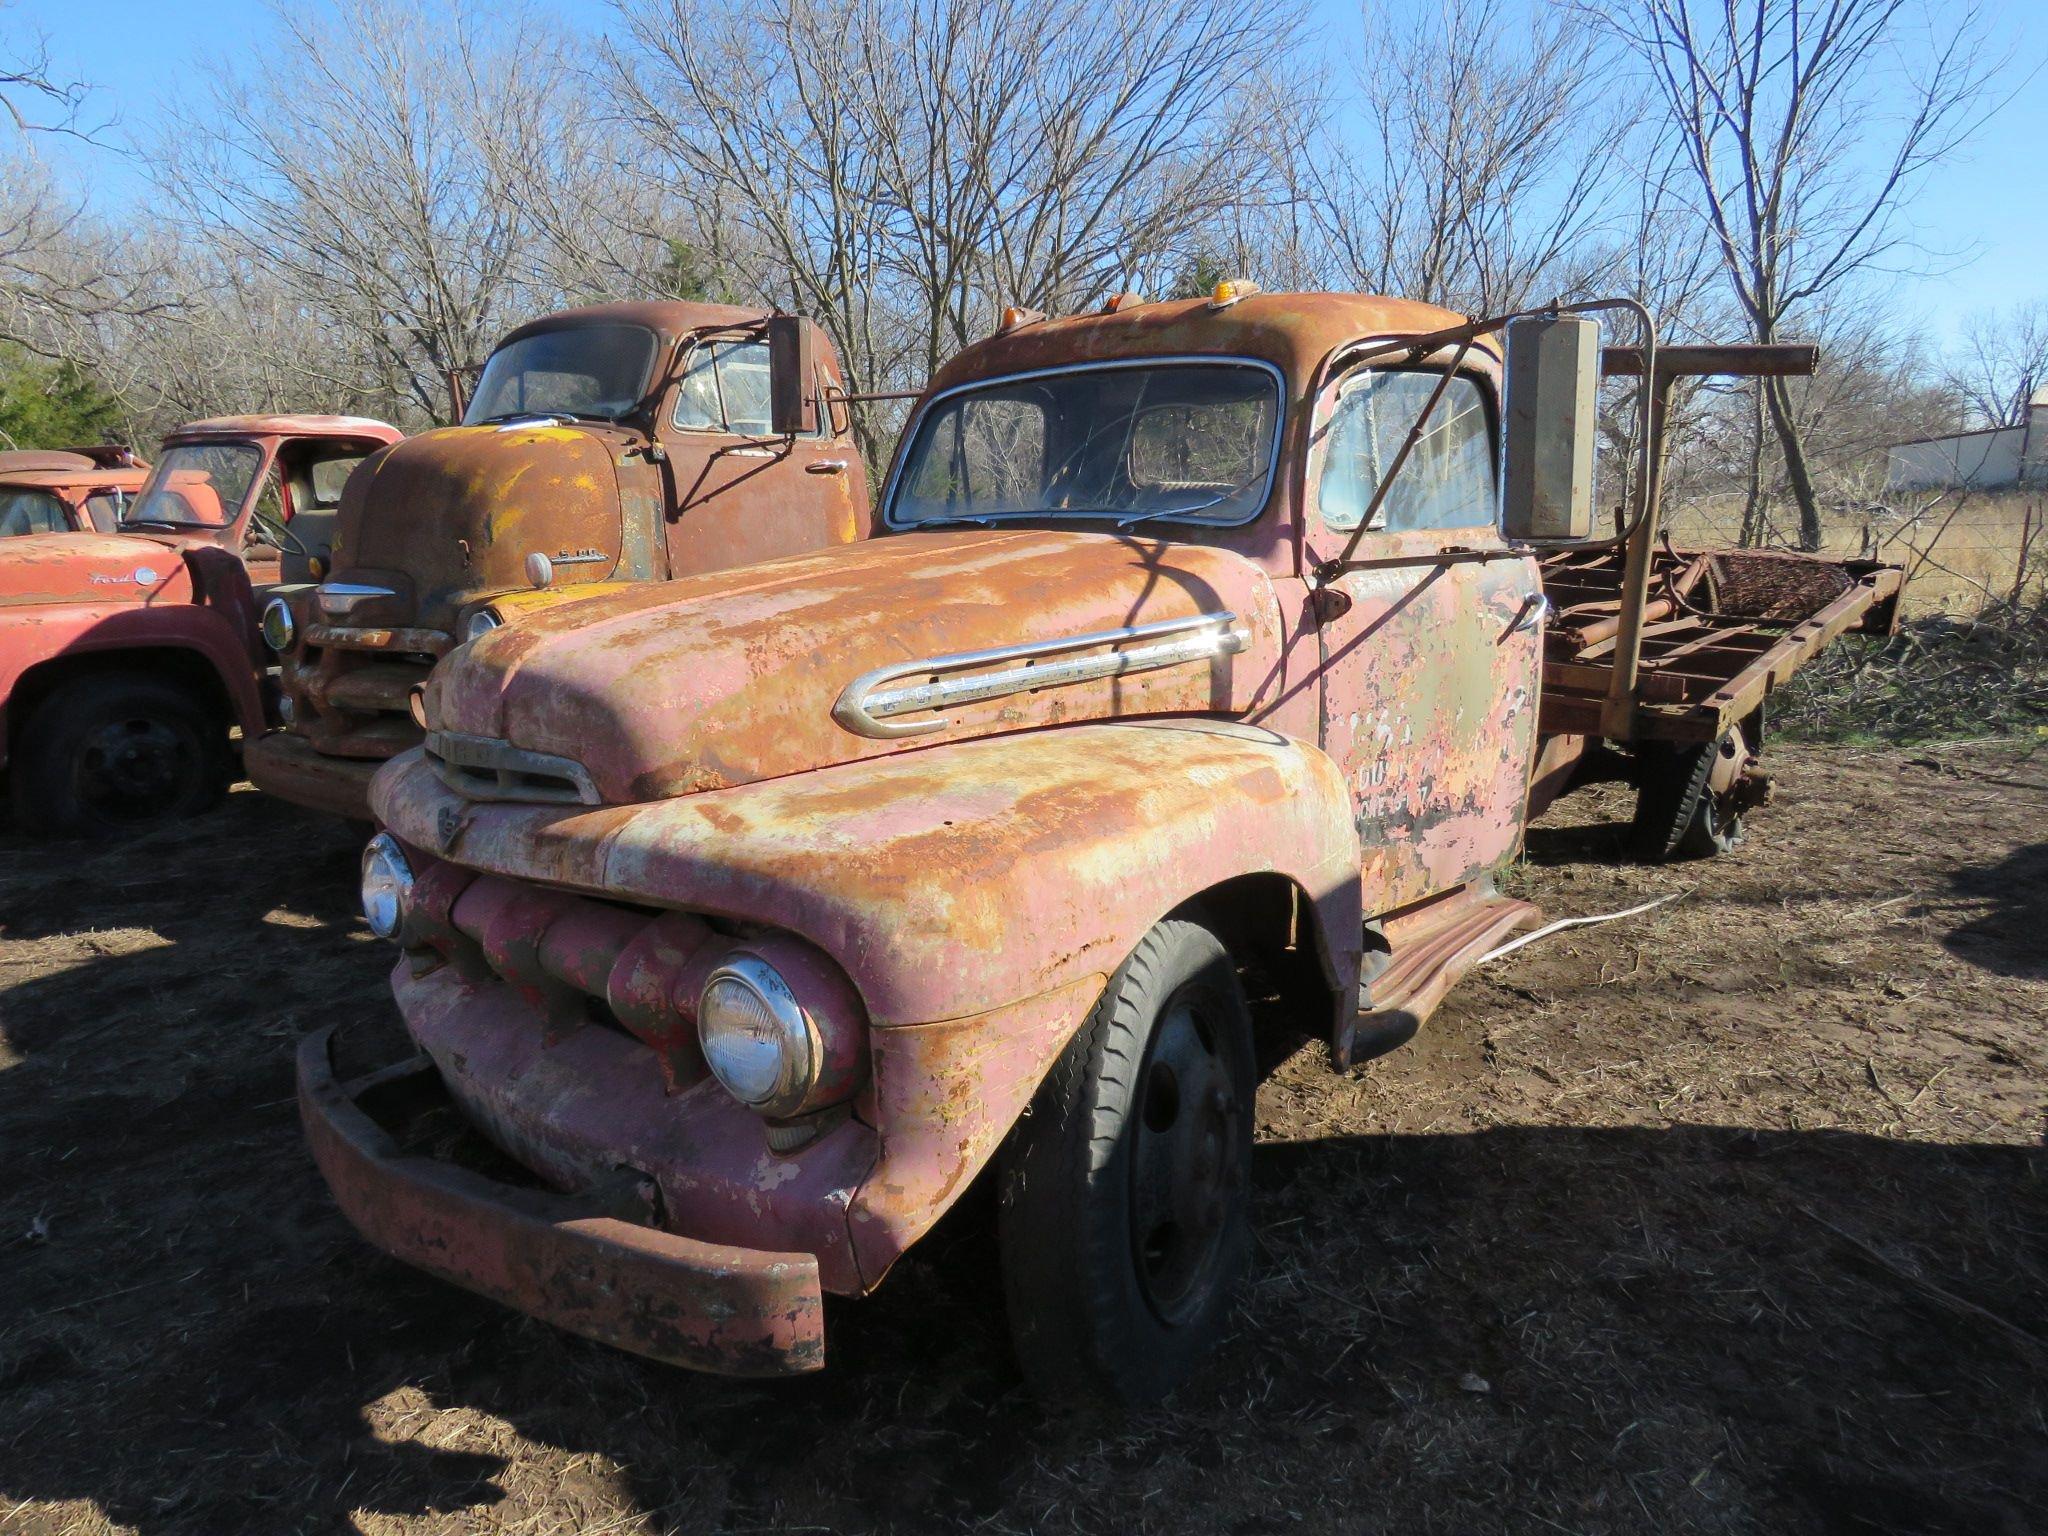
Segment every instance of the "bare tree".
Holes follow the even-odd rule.
[[[486,19],[451,4],[431,26],[400,0],[367,0],[342,16],[298,4],[277,12],[277,35],[200,107],[180,114],[155,153],[162,185],[227,258],[278,279],[315,316],[358,343],[355,389],[394,385],[413,411],[432,419],[448,412],[447,370],[479,361],[508,323],[562,300],[564,267],[536,210],[565,204],[536,195],[534,187],[577,157],[549,135],[577,118],[587,88],[567,39],[532,15],[499,12]],[[525,155],[507,153],[508,142],[530,130]]]
[[[673,165],[676,180],[738,222],[734,235],[771,263],[767,297],[805,310],[827,326],[859,387],[919,381],[1009,304],[1052,310],[1089,305],[1127,285],[1163,286],[1196,235],[1264,189],[1258,157],[1267,141],[1249,109],[1269,59],[1292,47],[1295,12],[1262,12],[1259,47],[1247,47],[1239,8],[1225,0],[1108,0],[741,0],[621,0],[630,40],[616,54],[622,110]]]
[[[1495,312],[1603,280],[1585,259],[1597,248],[1609,259],[1619,253],[1617,216],[1625,206],[1627,179],[1614,173],[1632,113],[1597,72],[1596,36],[1574,13],[1537,11],[1524,26],[1510,22],[1501,0],[1444,0],[1396,20],[1379,8],[1366,11],[1364,48],[1352,69],[1363,122],[1353,122],[1347,103],[1326,133],[1327,147],[1311,161],[1318,215],[1332,277],[1344,285],[1431,301],[1472,312]]]
[[[1724,271],[1756,341],[1775,342],[1802,312],[1911,252],[1896,216],[1903,198],[1981,121],[1978,108],[1996,63],[1985,46],[1975,6],[1965,2],[1939,26],[1914,27],[1914,0],[1589,0],[1583,7],[1635,52],[1653,81],[1670,130],[1690,166],[1699,211],[1713,230]],[[1763,397],[1798,510],[1802,548],[1819,549],[1822,531],[1813,473],[1789,385],[1772,379]]]
[[[1977,315],[1967,326],[1961,346],[1946,375],[1948,382],[1980,424],[1991,427],[2024,425],[2028,406],[2048,385],[2048,302],[2037,300],[2018,305],[2009,312]]]

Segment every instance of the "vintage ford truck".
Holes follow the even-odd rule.
[[[161,456],[107,531],[34,532],[0,540],[0,757],[17,826],[60,835],[116,836],[203,808],[235,777],[234,729],[251,740],[269,724],[267,663],[257,632],[257,604],[281,580],[305,580],[325,551],[326,524],[354,465],[400,435],[382,422],[331,414],[220,417],[187,424],[166,437]]]
[[[367,820],[369,779],[385,760],[421,740],[410,697],[437,659],[464,640],[521,614],[615,584],[670,580],[851,541],[869,533],[870,500],[835,353],[813,323],[762,311],[699,303],[645,302],[564,310],[517,327],[492,351],[457,427],[429,431],[379,453],[348,486],[337,515],[330,566],[319,587],[280,594],[264,608],[264,637],[279,656],[285,727],[250,745],[247,770],[260,789],[307,806]]]
[[[1347,1065],[1410,1034],[1464,968],[1533,912],[1494,888],[1536,802],[1597,759],[1647,747],[1657,815],[1678,815],[1669,784],[1720,775],[1707,800],[1736,794],[1754,755],[1757,690],[1849,623],[1881,623],[1897,572],[1838,572],[1806,614],[1729,620],[1724,685],[1680,667],[1664,685],[1640,618],[1676,579],[1653,568],[1662,399],[1674,372],[1652,343],[1606,353],[1609,372],[1640,377],[1639,443],[1616,539],[1590,539],[1598,338],[1582,314],[1471,321],[1415,303],[1343,294],[1259,295],[1225,284],[1211,300],[1135,303],[1061,320],[1019,313],[943,367],[912,413],[879,505],[885,533],[865,545],[596,597],[487,634],[443,659],[425,690],[426,739],[379,773],[362,889],[369,925],[401,947],[392,986],[416,1056],[366,1062],[316,1034],[299,1053],[300,1107],[316,1158],[347,1217],[386,1252],[569,1329],[685,1367],[755,1375],[817,1369],[824,1359],[823,1295],[868,1293],[980,1176],[994,1178],[1004,1291],[1020,1364],[1041,1392],[1139,1402],[1169,1389],[1210,1344],[1247,1255],[1255,1057],[1242,971],[1254,966]],[[1615,618],[1630,654],[1576,634],[1547,658],[1548,561],[1567,561],[1579,627]],[[473,1158],[421,1137],[451,1106],[480,1139]],[[1710,626],[1714,575],[1701,571],[1683,596]],[[1756,372],[1755,359],[1718,357],[1694,368]]]

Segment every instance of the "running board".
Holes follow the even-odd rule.
[[[1360,1006],[1354,1017],[1341,1027],[1332,1053],[1338,1070],[1391,1051],[1410,1041],[1450,990],[1479,959],[1515,930],[1540,924],[1543,914],[1532,904],[1468,887],[1423,909],[1385,922],[1390,955],[1385,967],[1360,987]]]

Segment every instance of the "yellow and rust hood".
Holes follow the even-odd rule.
[[[436,429],[381,449],[348,479],[338,511],[331,553],[333,578],[390,587],[393,598],[357,607],[351,622],[451,629],[460,608],[477,597],[526,587],[525,558],[538,551],[563,564],[563,577],[579,583],[603,581],[616,573],[621,559],[623,519],[620,468],[645,450],[637,433],[601,424],[513,423]]]
[[[527,617],[454,652],[438,667],[426,697],[431,730],[489,756],[493,744],[580,764],[585,798],[631,804],[772,778],[926,745],[1071,722],[1164,715],[1246,714],[1278,688],[1282,621],[1269,577],[1232,551],[1093,532],[997,530],[909,534],[666,584],[629,587]],[[851,683],[869,673],[929,661],[896,681],[914,685],[933,675],[984,674],[1009,663],[947,664],[959,656],[1206,616],[1232,641],[1215,655],[945,704],[904,718],[926,728],[900,739],[866,733],[834,716]],[[1099,656],[1116,647],[1106,641],[1062,656]]]

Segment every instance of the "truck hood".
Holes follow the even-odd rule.
[[[351,623],[452,628],[457,610],[477,596],[527,587],[524,560],[535,551],[564,561],[563,580],[601,582],[616,570],[621,554],[622,518],[618,458],[640,442],[621,428],[527,423],[442,428],[402,441],[376,453],[346,482],[330,547],[334,579],[389,587],[396,596],[351,612]]]
[[[635,803],[771,778],[925,745],[1067,722],[1168,714],[1244,714],[1279,689],[1282,622],[1270,579],[1251,561],[1228,551],[1089,532],[998,530],[904,535],[665,584],[629,587],[531,615],[450,654],[436,671],[426,701],[432,730],[497,746],[572,760],[603,803]],[[945,721],[943,727],[894,740],[865,734],[834,718],[834,706],[852,681],[880,668],[1212,614],[1233,615],[1207,632],[1233,631],[1238,651],[906,714],[891,723]],[[917,685],[933,675],[923,668],[883,686]],[[1103,644],[1057,658],[1106,654]]]
[[[62,532],[18,536],[0,540],[0,606],[67,603],[142,603],[165,598],[184,599],[190,595],[190,581],[178,540],[135,533],[113,534]]]

